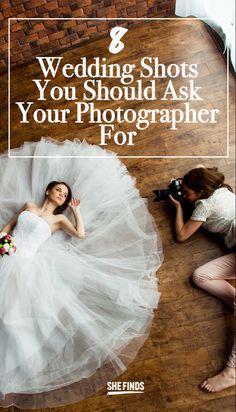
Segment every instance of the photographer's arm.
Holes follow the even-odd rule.
[[[184,223],[183,212],[181,204],[177,201],[171,196],[169,196],[171,203],[176,207],[176,211],[175,226],[176,237],[179,242],[182,242],[186,240],[194,234],[203,223],[203,221],[197,221],[189,219],[186,223]]]

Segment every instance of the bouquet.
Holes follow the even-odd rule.
[[[6,254],[9,255],[11,255],[16,252],[15,240],[14,239],[10,234],[4,232],[0,232],[0,255],[2,255],[2,256]]]

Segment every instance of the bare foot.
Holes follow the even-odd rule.
[[[218,392],[235,385],[235,368],[227,367],[225,369],[218,374],[212,377],[207,379],[200,384],[200,388],[205,390],[209,392]]]

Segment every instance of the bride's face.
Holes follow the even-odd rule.
[[[49,200],[55,203],[59,206],[62,206],[66,200],[68,195],[68,190],[66,186],[62,184],[58,184],[53,187],[53,188],[49,190],[47,195]]]

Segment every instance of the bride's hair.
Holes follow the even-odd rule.
[[[62,205],[57,207],[54,212],[55,215],[60,214],[64,212],[68,206],[72,198],[72,193],[71,189],[68,184],[62,181],[53,181],[49,183],[45,191],[45,197],[47,197],[47,191],[52,189],[54,187],[59,184],[61,184],[67,187],[68,191],[68,193],[67,197],[65,201]]]

